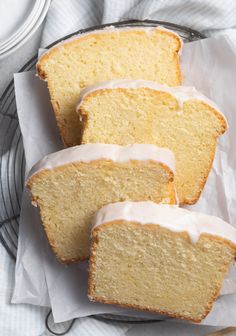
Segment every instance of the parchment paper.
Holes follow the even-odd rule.
[[[213,167],[199,202],[188,208],[219,216],[236,226],[236,153],[235,149],[236,141],[236,133],[235,129],[236,121],[235,95],[236,79],[236,59],[235,34],[228,36],[224,35],[186,44],[183,51],[182,60],[182,69],[184,76],[184,84],[194,86],[216,102],[227,117],[230,127],[226,134],[221,137],[218,145]],[[39,218],[37,209],[31,206],[28,192],[24,192],[20,222],[19,242],[15,278],[15,288],[12,300],[13,303],[29,303],[37,305],[44,305],[52,307],[55,322],[65,321],[77,317],[100,313],[120,313],[135,316],[157,316],[153,314],[147,314],[105,305],[89,302],[87,298],[87,263],[80,263],[69,266],[61,265],[56,259],[49,246]],[[39,80],[32,71],[15,75],[15,86],[18,114],[24,143],[26,162],[26,174],[34,163],[47,154],[63,148],[61,143],[50,104],[46,84]],[[211,312],[202,324],[218,326],[236,325],[236,269],[232,267],[228,276],[224,283],[220,297],[215,304]]]

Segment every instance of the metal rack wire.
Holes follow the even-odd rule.
[[[14,81],[12,80],[5,90],[0,100],[0,241],[12,258],[16,259],[20,211],[22,194],[24,185],[25,166],[24,151],[21,133],[18,120],[14,87]],[[205,36],[198,32],[189,28],[171,23],[160,21],[146,20],[142,21],[136,20],[130,20],[121,22],[111,23],[77,31],[49,45],[48,49],[59,42],[74,35],[104,28],[109,26],[122,27],[129,27],[138,26],[153,27],[160,25],[177,32],[181,36],[185,42],[189,42],[205,38]],[[25,64],[19,72],[34,70],[37,59],[37,54]],[[119,316],[119,322],[138,323],[147,323],[147,320],[125,319]],[[116,322],[118,317],[101,315],[99,319]]]

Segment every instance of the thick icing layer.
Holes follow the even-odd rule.
[[[196,243],[202,233],[205,233],[223,238],[228,240],[235,244],[236,249],[236,229],[226,222],[217,217],[191,211],[179,207],[175,205],[171,205],[157,204],[150,201],[144,202],[120,202],[107,205],[100,209],[94,217],[92,229],[105,223],[118,220],[133,221],[144,225],[147,224],[156,224],[175,232],[187,232],[192,242]]]
[[[179,39],[180,45],[180,49],[178,53],[180,55],[181,55],[183,46],[183,42],[181,38],[178,34],[171,30],[165,28],[161,26],[153,27],[119,27],[109,26],[102,29],[100,29],[84,33],[78,34],[75,35],[65,40],[58,43],[54,46],[43,53],[40,58],[42,57],[42,56],[51,52],[51,51],[59,46],[63,46],[65,44],[74,40],[82,38],[88,35],[89,35],[114,32],[116,33],[133,30],[134,31],[143,31],[147,33],[157,29],[158,30],[168,32],[174,35]],[[40,59],[39,60],[38,62],[40,62]]]
[[[211,100],[201,93],[197,91],[194,87],[181,86],[175,87],[170,87],[166,85],[156,83],[156,82],[144,80],[133,80],[125,79],[123,80],[114,80],[106,81],[89,86],[82,90],[79,96],[78,103],[76,109],[77,113],[79,113],[79,109],[87,95],[100,90],[109,89],[114,89],[121,88],[130,89],[149,88],[153,90],[164,92],[168,93],[175,97],[179,104],[180,113],[183,109],[183,103],[191,99],[194,99],[202,101],[214,108],[217,112],[221,114],[225,120],[227,125],[227,120],[216,104]]]
[[[166,165],[175,173],[175,157],[172,151],[168,149],[158,147],[154,145],[148,144],[137,144],[125,146],[114,145],[110,144],[97,144],[88,144],[72,147],[50,154],[44,158],[34,165],[29,174],[28,179],[40,171],[45,170],[50,170],[55,168],[61,166],[74,162],[89,162],[101,159],[105,159],[110,160],[116,162],[126,162],[132,160],[151,160],[162,163]]]

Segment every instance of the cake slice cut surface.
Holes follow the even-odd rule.
[[[88,294],[91,300],[109,304],[115,304],[136,309],[164,314],[177,318],[200,322],[209,312],[220,291],[221,285],[230,265],[234,261],[236,254],[236,229],[219,218],[189,211],[176,206],[157,204],[150,202],[122,202],[107,205],[100,210],[94,218],[93,222]]]
[[[173,88],[142,80],[114,80],[89,87],[82,92],[78,102],[77,110],[83,125],[82,143],[92,143],[96,142],[111,143],[122,145],[134,143],[151,143],[161,147],[167,147],[175,153],[176,159],[176,186],[180,204],[193,204],[198,200],[212,166],[217,142],[217,137],[223,134],[227,128],[227,121],[216,105],[206,97],[191,87],[177,87]]]
[[[57,256],[62,262],[67,263],[88,258],[89,254],[89,243],[91,219],[95,212],[104,205],[113,202],[127,200],[139,201],[144,200],[175,204],[176,198],[174,183],[174,177],[175,161],[173,153],[167,149],[159,148],[153,145],[145,145],[139,144],[127,146],[122,146],[101,144],[89,144],[69,148],[49,155],[33,167],[27,182],[32,194],[33,204],[39,207],[42,221],[50,243]]]
[[[115,78],[126,78],[135,79],[142,78],[155,81],[173,86],[181,84],[181,75],[179,61],[179,52],[181,48],[182,42],[179,36],[173,32],[159,27],[150,27],[142,28],[138,27],[128,28],[116,28],[112,28],[99,30],[76,36],[56,45],[40,57],[37,66],[37,70],[40,77],[47,81],[52,104],[63,141],[68,146],[79,145],[81,140],[80,127],[80,123],[75,111],[78,96],[81,90],[87,86],[98,82]]]

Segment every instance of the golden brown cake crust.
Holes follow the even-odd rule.
[[[63,117],[60,112],[59,102],[55,100],[52,96],[53,91],[50,86],[50,81],[48,81],[47,74],[43,69],[44,65],[52,55],[58,51],[62,47],[62,42],[52,48],[41,56],[36,66],[36,71],[40,78],[48,82],[48,87],[50,94],[50,98],[51,102],[54,112],[56,120],[61,136],[63,142],[66,147],[69,147],[81,144],[81,132],[79,119],[76,113],[74,114],[75,122],[78,127],[78,135],[72,139],[68,134],[65,121]],[[162,34],[171,36],[177,45],[176,51],[174,52],[173,59],[176,65],[176,85],[181,85],[182,81],[182,77],[181,72],[178,53],[181,48],[181,42],[179,38],[175,34],[168,31],[164,31],[157,29],[158,34]],[[88,39],[92,36],[99,36],[99,33],[94,33],[92,32],[83,36],[83,34],[79,35],[78,38],[74,38],[63,41],[63,47],[75,46],[83,42]],[[143,34],[143,30],[137,30],[133,29],[134,32],[139,35]],[[105,34],[102,29],[100,34]],[[123,33],[121,29],[119,33]],[[119,32],[119,29],[115,29],[118,31]]]
[[[92,230],[91,239],[91,250],[89,262],[88,292],[88,296],[91,301],[104,303],[105,304],[109,304],[116,305],[127,308],[154,313],[156,313],[174,318],[191,321],[192,322],[199,323],[208,315],[211,310],[213,305],[220,294],[221,286],[218,286],[215,291],[214,295],[213,295],[205,308],[205,311],[199,319],[195,319],[186,317],[179,314],[175,314],[160,310],[156,309],[150,309],[146,307],[140,305],[128,304],[122,304],[117,301],[106,300],[101,297],[95,295],[93,285],[93,278],[95,270],[95,265],[96,251],[99,239],[98,236],[99,231],[105,226],[112,227],[115,223],[115,225],[119,225],[124,221],[118,221],[118,220],[102,224]],[[234,252],[236,261],[236,245],[229,241],[225,239],[220,237],[207,234],[200,234],[200,237],[207,237],[208,239],[217,240],[221,242],[228,245]],[[187,232],[179,232],[174,234],[181,236],[185,239],[190,239]],[[145,224],[145,227],[152,229],[158,225],[155,224]],[[138,227],[142,224],[135,222],[131,222],[134,227]]]
[[[55,244],[51,236],[50,232],[44,224],[42,213],[37,198],[34,197],[32,193],[31,194],[32,204],[38,207],[39,209],[41,221],[44,229],[48,238],[49,243],[57,257],[60,262],[64,264],[71,264],[76,262],[83,261],[89,258],[86,256],[80,258],[66,259],[58,253],[57,248],[56,250]],[[174,174],[166,164],[160,162],[158,163],[169,175],[170,182],[169,186],[170,192],[170,197],[169,195],[170,200],[169,204],[176,204],[177,202],[174,184]],[[40,171],[32,176],[30,178],[27,182],[26,185],[29,190],[31,190],[35,180],[40,179],[49,174],[53,171],[49,170],[43,169],[45,170]],[[61,166],[54,168],[54,172],[56,170],[61,172],[65,172],[69,167],[73,167],[77,164],[74,162],[72,163]],[[95,160],[89,163],[92,165],[96,165],[100,161],[105,161],[111,163],[115,163],[110,160],[106,160]],[[156,162],[151,160],[147,160],[147,162],[156,165]],[[135,160],[131,160],[134,165],[139,163]],[[130,160],[129,162],[123,163],[124,164],[129,164]],[[81,162],[77,162],[79,164]]]
[[[213,113],[220,121],[221,125],[221,129],[215,139],[215,146],[213,150],[209,153],[210,161],[210,162],[207,173],[205,174],[200,182],[198,192],[193,198],[188,198],[180,199],[179,201],[179,205],[192,205],[196,203],[198,201],[206,183],[208,177],[212,168],[215,155],[216,148],[217,142],[217,137],[225,133],[228,127],[226,121],[222,115],[221,113],[220,113],[215,109],[207,104],[203,102],[203,105]],[[86,145],[86,141],[83,140],[83,135],[85,131],[88,127],[88,119],[89,117],[85,109],[82,104],[79,109],[79,115],[82,117],[81,122],[81,143]],[[88,94],[87,94],[83,100],[83,103],[86,104],[86,101],[90,99],[90,97],[99,96],[104,94],[104,92],[108,92],[113,90],[115,89],[111,89],[107,88],[108,89],[103,89],[99,91],[95,91]],[[151,91],[156,93],[160,92],[149,88],[142,88],[145,92],[145,90],[150,92]],[[127,90],[124,88],[116,88],[115,90],[118,92],[124,92]],[[157,145],[159,144],[154,144]]]
[[[47,61],[53,53],[58,52],[56,51],[62,47],[62,43],[64,47],[72,45],[76,45],[91,37],[91,35],[97,35],[97,33],[92,32],[83,36],[83,34],[79,35],[74,38],[69,38],[67,42],[67,40],[60,42],[56,45],[43,54],[36,65],[36,69],[37,73],[41,79],[46,80],[47,80],[47,76],[45,72],[43,71],[42,67],[43,63]],[[170,33],[172,32],[167,30],[163,31],[158,29],[158,26],[157,29],[158,33],[171,36],[172,38],[176,40],[178,46],[175,53],[174,57],[176,61],[176,64],[178,64],[178,76],[179,84],[183,83],[182,82],[182,78],[180,66],[178,60],[179,57],[178,54],[181,48],[181,45],[180,38],[177,37],[175,33]],[[138,34],[142,34],[143,32],[144,31],[139,31],[137,26],[137,30],[135,31],[135,27],[132,31],[134,31]],[[119,31],[119,27],[114,29],[118,32],[122,32],[122,27]],[[100,33],[102,34],[105,32],[101,29]]]
[[[217,138],[216,136],[215,142],[215,146],[214,151],[212,150],[210,154],[210,161],[211,163],[209,167],[208,172],[204,177],[200,185],[199,192],[196,196],[195,198],[184,200],[181,203],[180,201],[180,205],[189,204],[187,205],[192,205],[196,203],[200,197],[202,190],[203,190],[209,175],[213,165],[215,154],[217,142]],[[204,103],[203,104],[211,110],[213,114],[214,114],[220,119],[221,125],[221,133],[218,134],[218,136],[222,135],[226,132],[227,128],[228,127],[226,122],[222,115],[212,107]]]

